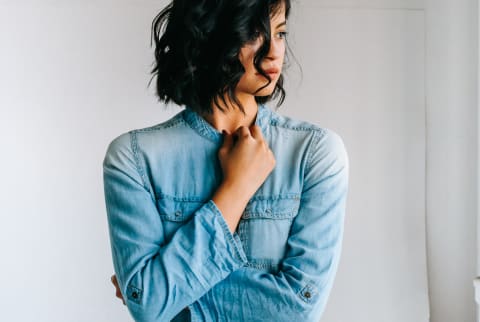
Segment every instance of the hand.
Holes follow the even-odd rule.
[[[274,168],[276,163],[273,153],[263,137],[261,129],[258,125],[253,124],[250,128],[243,126],[240,127],[232,134],[225,131],[223,144],[218,152],[218,156],[223,172],[223,182],[225,183],[236,185],[243,191],[251,196],[255,193]]]
[[[122,300],[123,304],[126,305],[126,304],[121,293],[116,276],[117,275],[112,275],[111,280],[112,284],[115,286],[116,290],[116,297]]]

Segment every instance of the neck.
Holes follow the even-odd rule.
[[[243,95],[237,94],[238,99],[241,103],[245,111],[245,116],[236,105],[228,99],[228,96],[225,97],[226,105],[221,99],[217,100],[220,105],[226,112],[222,112],[212,101],[213,114],[206,114],[201,116],[218,131],[226,130],[227,132],[232,133],[236,131],[241,126],[249,127],[254,124],[258,110],[258,106],[253,95],[245,94]]]

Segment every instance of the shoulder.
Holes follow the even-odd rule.
[[[346,147],[343,139],[338,133],[331,129],[327,128],[323,128],[321,132],[315,132],[315,134],[307,156],[307,165],[306,176],[311,180],[322,180],[326,178],[335,177],[347,184],[349,175],[349,159]]]
[[[339,161],[344,161],[348,160],[348,156],[344,140],[340,135],[340,134],[333,130],[328,128],[322,128],[322,130],[315,132],[312,144],[311,155],[319,154],[322,155],[329,155],[333,157]]]
[[[120,134],[115,137],[108,143],[105,155],[103,161],[104,165],[114,163],[119,161],[123,158],[129,159],[132,157],[131,140],[131,130]]]
[[[138,140],[142,139],[146,141],[155,142],[154,136],[158,138],[167,136],[170,131],[169,130],[185,124],[182,115],[183,110],[166,120],[157,124],[141,128],[130,129],[130,130],[123,132],[111,139],[107,146],[105,158],[117,158],[122,156],[131,158],[135,157],[138,149]]]
[[[306,172],[312,171],[318,174],[328,175],[343,170],[348,174],[349,160],[347,150],[343,137],[335,130],[308,121],[280,114],[272,109],[270,121],[272,127],[276,127],[282,132],[286,132],[282,137],[293,137],[297,138],[296,142],[300,144],[306,144]]]
[[[287,131],[297,132],[302,133],[308,134],[308,133],[312,134],[315,132],[321,132],[325,129],[316,124],[297,118],[281,114],[278,112],[270,109],[270,126],[281,128]]]
[[[344,141],[342,137],[339,133],[332,129],[315,124],[311,122],[280,114],[272,109],[270,122],[272,126],[280,128],[291,133],[298,133],[298,136],[302,139],[310,142],[308,154],[312,157],[312,155],[319,154],[334,154],[339,158],[347,158],[347,153]]]

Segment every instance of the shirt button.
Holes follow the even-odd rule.
[[[180,216],[181,215],[181,211],[179,210],[178,209],[175,213],[175,216]]]
[[[133,293],[132,291],[132,297],[136,299],[138,298],[138,293],[134,291]]]
[[[306,298],[310,298],[311,297],[311,293],[307,291],[304,293],[304,295]]]

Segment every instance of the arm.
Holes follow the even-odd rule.
[[[132,133],[125,133],[111,142],[107,150],[103,163],[104,190],[113,263],[119,286],[131,315],[137,321],[169,321],[185,307],[198,299],[211,288],[245,263],[246,259],[242,246],[232,234],[226,222],[214,202],[210,200],[201,206],[187,223],[178,229],[168,244],[164,242],[162,222],[156,207],[154,194],[142,174],[132,142]]]
[[[341,138],[335,133],[327,130],[326,132],[318,132],[313,139],[305,170],[304,183],[299,211],[292,224],[285,257],[281,263],[280,270],[276,275],[250,268],[243,268],[233,273],[224,281],[214,287],[216,297],[225,291],[233,300],[222,299],[222,308],[226,314],[233,314],[232,318],[247,321],[318,321],[324,310],[333,283],[340,257],[343,234],[343,226],[348,185],[348,157]]]

